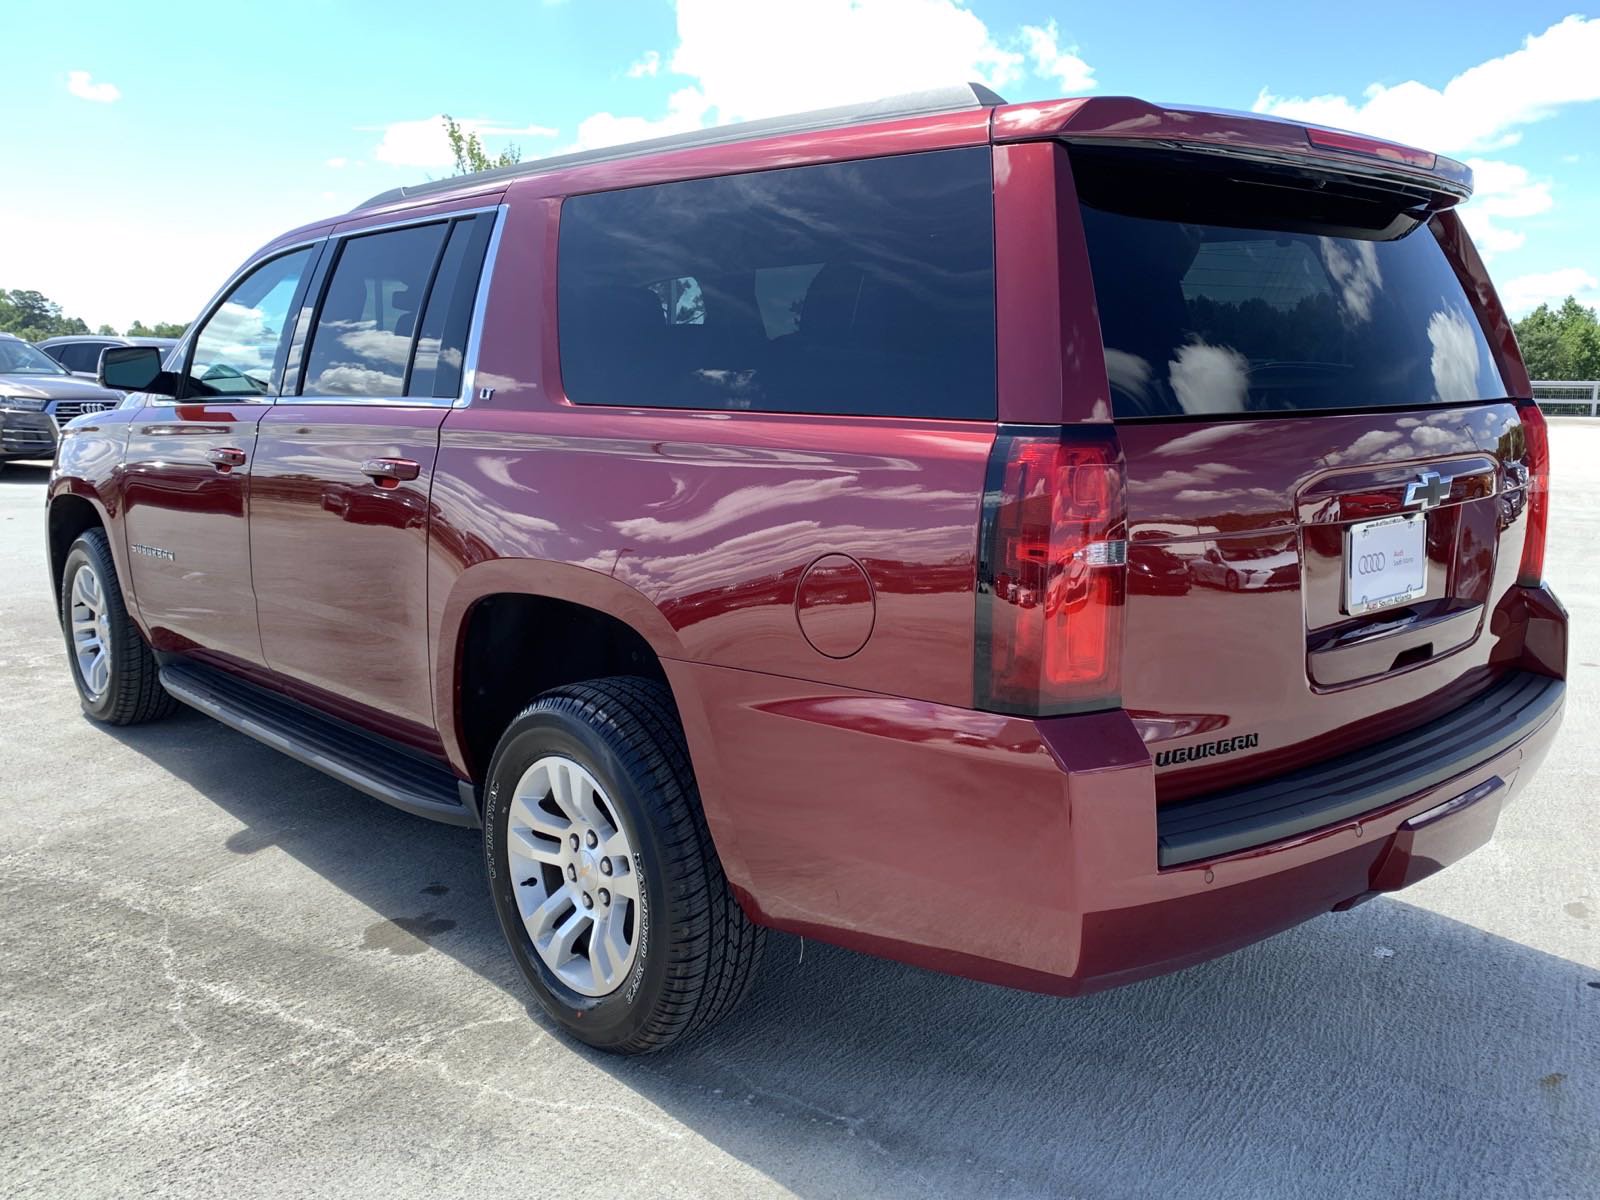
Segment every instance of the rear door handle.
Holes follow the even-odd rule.
[[[247,460],[247,455],[243,450],[231,447],[215,447],[207,450],[206,455],[207,459],[223,473],[227,473],[233,468],[243,466]]]
[[[420,464],[413,460],[398,458],[376,458],[365,461],[361,466],[361,472],[370,477],[382,487],[394,487],[401,481],[409,481],[417,479],[420,473]]]

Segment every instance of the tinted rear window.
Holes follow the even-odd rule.
[[[1502,398],[1506,391],[1473,308],[1432,230],[1414,210],[1417,197],[1385,197],[1364,186],[1308,186],[1305,177],[1218,175],[1202,165],[1189,174],[1175,166],[1134,166],[1129,159],[1074,157],[1115,412],[1120,418],[1452,404]]]
[[[990,419],[996,414],[991,176],[988,149],[974,148],[780,170],[652,186],[571,198],[561,208],[558,270],[561,367],[564,388],[573,401],[587,404]]]
[[[302,393],[315,396],[401,397],[416,330],[417,315],[447,233],[447,224],[440,222],[351,237],[342,246],[320,307],[310,345]]]

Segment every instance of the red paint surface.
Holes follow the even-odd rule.
[[[736,893],[758,919],[782,927],[935,968],[1047,991],[1082,992],[1186,965],[1257,939],[1415,874],[1405,855],[1437,862],[1471,845],[1475,830],[1396,840],[1408,818],[1496,775],[1508,782],[1493,804],[1510,802],[1554,735],[1555,723],[1454,782],[1361,820],[1207,863],[1160,871],[1155,864],[1158,801],[1258,776],[1395,731],[1360,688],[1317,686],[1312,656],[1334,649],[1352,624],[1337,614],[1333,522],[1388,510],[1419,462],[1450,465],[1494,456],[1512,406],[1254,421],[1189,420],[1117,427],[1127,466],[1131,550],[1121,710],[1038,720],[973,710],[975,555],[986,468],[997,426],[981,423],[576,407],[562,390],[556,337],[555,249],[561,198],[576,192],[881,154],[984,144],[992,115],[984,111],[596,164],[342,219],[341,229],[504,201],[476,383],[490,399],[457,409],[263,406],[122,409],[64,439],[50,495],[82,497],[110,529],[139,621],[161,649],[204,651],[264,682],[439,756],[465,778],[483,767],[469,760],[458,701],[462,635],[481,598],[509,591],[557,598],[609,613],[636,630],[661,659],[683,720],[711,832]],[[1068,426],[1110,420],[1106,374],[1063,134],[1311,151],[1302,126],[1111,99],[1006,106],[994,113],[999,412],[1003,421]],[[1470,645],[1386,677],[1380,710],[1414,724],[1462,702],[1494,672],[1511,666],[1561,675],[1566,620],[1547,593],[1513,587],[1525,518],[1469,482],[1430,518],[1430,565],[1450,603],[1480,614]],[[1489,280],[1451,214],[1435,219],[1434,230],[1468,285],[1510,387],[1525,395],[1526,376]],[[1255,756],[1155,773],[1151,751],[1160,743],[1253,730],[1262,735]],[[1289,572],[1227,589],[1230,556],[1285,553]],[[181,581],[128,555],[129,542],[171,544],[196,571]],[[359,467],[374,456],[420,464],[417,479],[386,488]],[[251,461],[226,476],[204,461],[204,450],[231,444]],[[802,588],[813,564],[858,563],[868,585],[828,566]],[[1375,436],[1404,454],[1378,459]]]

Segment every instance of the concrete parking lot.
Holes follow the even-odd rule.
[[[474,833],[432,825],[382,806],[197,715],[114,733],[82,718],[69,682],[44,570],[42,468],[7,467],[0,484],[0,1193],[12,1196],[741,1196],[1195,1197],[1600,1197],[1600,755],[1594,737],[1600,688],[1600,423],[1561,422],[1554,425],[1555,511],[1548,573],[1573,614],[1571,685],[1565,729],[1546,767],[1485,850],[1403,895],[1330,916],[1213,964],[1088,999],[1064,1002],[933,975],[788,937],[775,937],[753,1001],[714,1034],[665,1057],[619,1062],[562,1040],[532,1011],[489,911]]]

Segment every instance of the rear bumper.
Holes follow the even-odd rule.
[[[1301,834],[1389,808],[1448,784],[1483,761],[1520,744],[1561,709],[1565,687],[1563,680],[1520,670],[1505,674],[1482,694],[1439,719],[1395,737],[1309,767],[1244,786],[1165,805],[1158,811],[1158,860],[1161,867],[1171,867],[1287,840]]]
[[[1517,796],[1544,757],[1559,728],[1564,702],[1564,685],[1552,679],[1538,718],[1507,745],[1494,726],[1485,727],[1480,745],[1462,748],[1456,773],[1387,805],[1351,813],[1310,831],[1171,867],[1142,868],[1125,855],[1118,861],[1077,861],[1086,883],[1081,953],[1073,971],[1071,991],[1096,990],[1175,970],[1235,950],[1328,911],[1350,907],[1376,894],[1405,887],[1460,859],[1490,839],[1501,810]],[[1151,820],[1153,837],[1162,824],[1159,814]]]
[[[1417,787],[1273,840],[1168,866],[1160,862],[1161,824],[1150,756],[1124,712],[1033,720],[836,689],[744,671],[669,661],[711,830],[731,881],[750,914],[764,924],[922,966],[1034,991],[1076,995],[1168,972],[1232,951],[1319,915],[1414,882],[1481,846],[1545,754],[1559,727],[1564,690],[1559,680],[1523,681],[1540,703],[1520,706],[1515,728],[1487,721],[1457,744],[1447,770],[1437,754]]]

